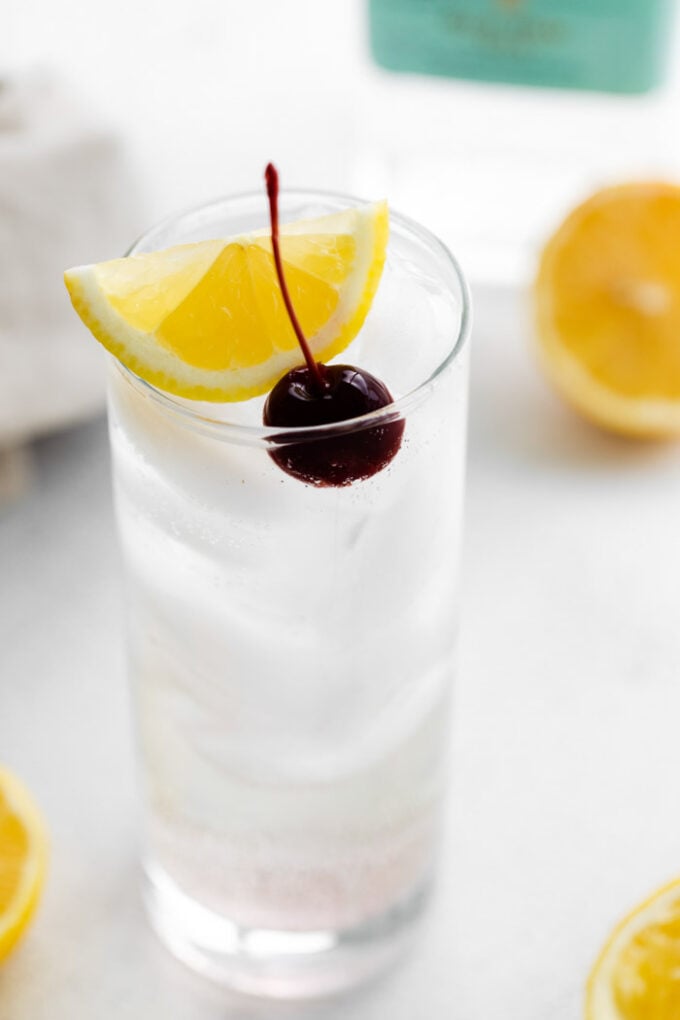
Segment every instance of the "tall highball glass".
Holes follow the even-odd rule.
[[[432,882],[446,782],[450,694],[454,672],[459,544],[464,485],[469,306],[466,285],[454,259],[432,233],[392,212],[386,265],[376,297],[360,335],[337,360],[369,370],[388,386],[396,403],[363,417],[329,427],[286,430],[285,444],[315,443],[401,419],[405,423],[402,446],[390,465],[370,478],[342,487],[315,487],[283,472],[269,452],[280,448],[281,430],[261,426],[263,398],[227,405],[203,404],[172,397],[142,382],[113,358],[109,366],[109,410],[117,516],[125,568],[129,672],[138,734],[144,811],[144,895],[152,925],[175,955],[203,973],[251,993],[297,998],[328,993],[360,982],[394,958],[414,930]],[[264,228],[268,220],[265,195],[245,195],[217,202],[163,223],[140,239],[132,253]],[[322,215],[359,203],[344,195],[284,191],[280,204],[282,221]]]

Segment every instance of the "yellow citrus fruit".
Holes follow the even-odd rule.
[[[303,359],[282,298],[275,271],[270,237],[264,230],[240,237],[181,245],[164,250],[71,269],[64,276],[75,309],[96,338],[138,376],[170,393],[194,399],[217,401],[242,400],[267,391],[284,374]],[[343,350],[358,333],[370,308],[383,269],[388,236],[388,211],[385,201],[281,226],[280,243],[284,271],[294,308],[316,358],[326,360]]]
[[[587,1020],[676,1020],[680,1015],[680,880],[661,889],[627,916],[613,931],[593,969],[587,985],[585,1013]]]
[[[0,766],[0,960],[6,956],[18,940],[32,916],[37,904],[45,876],[47,857],[47,842],[46,829],[39,812],[26,788],[8,771]]]
[[[555,386],[576,408],[606,429],[638,436],[661,437],[680,433],[680,187],[669,183],[639,182],[612,187],[598,192],[571,213],[548,242],[542,254],[534,291],[538,343],[543,363]]]

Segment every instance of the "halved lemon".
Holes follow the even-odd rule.
[[[170,393],[199,400],[230,401],[246,399],[269,390],[281,376],[301,361],[301,353],[278,286],[269,234],[263,231],[229,239],[200,242],[68,270],[64,277],[74,308],[97,339],[137,375]],[[280,243],[284,271],[292,302],[315,357],[326,361],[345,348],[361,328],[375,295],[385,261],[389,219],[385,201],[281,226]]]
[[[548,375],[563,396],[585,415],[609,430],[641,436],[668,436],[680,433],[680,187],[667,182],[634,182],[599,191],[572,212],[560,226],[543,251],[533,293],[539,349]]]
[[[0,960],[8,954],[23,933],[35,910],[44,881],[47,858],[47,842],[46,829],[41,816],[29,793],[20,781],[7,770],[0,766]]]
[[[677,1020],[680,1015],[680,880],[662,888],[628,915],[614,930],[595,965],[588,981],[585,1012],[587,1020]]]

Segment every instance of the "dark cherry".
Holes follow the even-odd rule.
[[[279,246],[278,217],[278,174],[270,162],[265,172],[270,209],[272,246],[278,280],[289,317],[307,364],[295,368],[282,377],[270,393],[263,410],[264,425],[292,429],[335,424],[359,417],[392,404],[393,398],[385,385],[368,372],[349,365],[324,365],[315,361],[293,308],[283,272]],[[283,471],[307,483],[317,486],[344,486],[372,476],[387,466],[399,450],[404,430],[404,420],[396,418],[374,426],[326,435],[321,431],[308,441],[295,441],[283,431],[272,441],[281,448],[270,450],[270,456]]]
[[[392,397],[385,385],[368,372],[348,365],[323,366],[324,388],[321,392],[306,366],[297,367],[279,380],[266,401],[262,418],[266,425],[294,428],[331,424],[358,417],[392,403]],[[360,430],[327,437],[322,436],[310,441],[290,443],[270,452],[272,458],[282,470],[307,483],[318,486],[344,486],[361,479],[369,478],[384,468],[400,449],[405,422],[398,419]],[[277,437],[277,442],[286,444],[286,432]]]

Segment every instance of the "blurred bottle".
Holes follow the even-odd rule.
[[[372,50],[378,63],[391,70],[437,74],[480,80],[633,93],[646,91],[660,81],[671,6],[669,0],[486,0],[370,0]]]
[[[515,286],[529,279],[537,246],[562,213],[592,189],[625,177],[680,175],[680,146],[674,124],[678,88],[672,28],[673,0],[368,0],[368,18],[373,66],[368,75],[363,118],[364,130],[357,172],[363,192],[387,193],[395,207],[403,207],[437,231],[459,254],[474,282]]]

